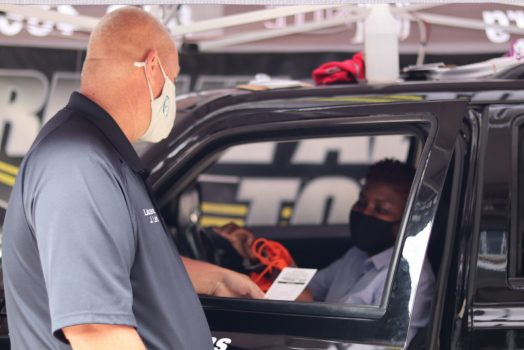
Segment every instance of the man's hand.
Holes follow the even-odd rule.
[[[222,297],[230,297],[263,298],[264,294],[253,281],[245,275],[211,264],[183,257],[182,258],[183,262],[188,273],[194,288],[198,294],[203,294]]]
[[[243,257],[251,260],[255,260],[256,258],[252,252],[251,247],[255,237],[252,232],[233,223],[229,223],[219,228],[215,228],[214,231],[221,236],[229,241],[235,250]]]
[[[100,324],[82,324],[63,328],[62,330],[65,336],[70,343],[73,350],[112,350],[116,349],[137,350],[145,350],[146,348],[139,336],[135,328],[129,326]]]

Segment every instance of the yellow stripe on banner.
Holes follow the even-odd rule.
[[[248,205],[238,204],[219,203],[213,202],[203,202],[201,205],[202,212],[210,214],[228,215],[241,216],[246,216],[248,213]]]
[[[2,171],[9,174],[17,176],[19,168],[18,167],[5,162],[0,161],[0,171]]]
[[[0,183],[7,185],[12,187],[14,185],[15,181],[15,177],[7,174],[3,173],[0,172]]]
[[[281,213],[281,218],[286,219],[292,218],[291,217],[293,213],[293,208],[289,206],[286,206],[282,208]]]
[[[216,226],[218,227],[223,226],[227,224],[232,222],[239,226],[245,226],[245,221],[241,219],[234,218],[228,217],[220,217],[206,216],[202,216],[200,219],[200,225],[204,227]]]

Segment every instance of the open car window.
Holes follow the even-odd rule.
[[[215,156],[215,161],[196,177],[191,186],[171,203],[169,217],[178,219],[167,220],[175,225],[177,243],[182,255],[210,262],[248,275],[265,290],[278,275],[281,269],[272,267],[262,280],[259,274],[268,269],[267,260],[263,261],[238,250],[234,244],[217,234],[215,230],[225,225],[234,224],[249,231],[255,239],[264,238],[282,245],[289,253],[292,261],[290,265],[317,270],[312,283],[334,284],[327,299],[318,295],[315,301],[379,307],[393,250],[373,259],[364,258],[364,253],[359,251],[358,258],[348,259],[347,254],[353,247],[348,221],[352,207],[359,199],[364,177],[372,164],[385,159],[390,159],[416,166],[424,141],[416,132],[405,130],[396,133],[378,134],[371,133],[332,137],[321,137],[232,145]],[[356,285],[345,285],[339,281],[341,272],[348,263],[376,263],[381,275],[372,280],[371,275],[364,276],[364,267],[347,267]],[[350,297],[352,287],[365,290],[353,298],[333,297],[345,288]],[[397,231],[403,214],[401,209],[395,222]]]

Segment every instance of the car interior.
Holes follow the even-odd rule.
[[[174,236],[178,247],[182,255],[214,263],[244,273],[250,272],[243,260],[226,240],[214,233],[213,228],[233,222],[250,230],[257,237],[262,237],[279,242],[288,249],[298,267],[322,269],[340,257],[352,246],[348,223],[348,215],[351,207],[358,197],[361,181],[370,165],[385,158],[393,158],[416,165],[423,147],[420,137],[412,133],[399,135],[383,134],[297,140],[234,145],[214,156],[215,161],[199,174],[180,195],[172,199],[162,209],[163,215]],[[267,157],[252,161],[254,152],[265,152],[271,150]],[[296,187],[294,192],[289,187]]]

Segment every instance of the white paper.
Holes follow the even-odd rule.
[[[317,270],[315,269],[295,268],[287,267],[282,270],[265,295],[265,299],[280,300],[293,301],[300,295],[309,283],[315,274]]]

